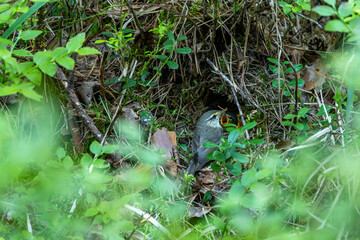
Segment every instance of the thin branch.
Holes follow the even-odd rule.
[[[103,134],[101,133],[95,125],[93,121],[89,116],[81,104],[79,99],[76,94],[74,89],[71,85],[72,80],[71,79],[67,79],[64,73],[59,66],[56,73],[56,78],[60,79],[64,86],[66,90],[68,96],[72,104],[78,115],[82,120],[85,125],[91,132],[95,137],[98,142],[102,142],[104,138]],[[121,159],[117,156],[114,154],[110,154],[110,156],[112,160],[112,162],[110,162],[113,166],[117,166],[121,163]],[[105,140],[105,144],[107,145],[108,144]]]
[[[229,78],[225,76],[226,75],[222,73],[208,58],[207,61],[212,68],[227,82],[230,84],[232,91],[233,94],[238,108],[239,114],[240,112],[240,117],[243,124],[244,125],[246,124],[242,110],[237,97],[234,85],[232,83]],[[247,130],[245,130],[245,134],[248,141],[250,139],[249,134]]]
[[[145,39],[145,35],[144,31],[141,26],[136,14],[131,5],[128,0],[127,2],[126,0],[126,4],[132,14],[134,18],[136,27],[138,28],[140,32],[141,38],[142,39],[144,40]]]

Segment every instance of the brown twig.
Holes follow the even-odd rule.
[[[214,0],[214,13],[213,28],[212,36],[211,45],[214,49],[215,48],[214,44],[215,44],[216,33],[217,23],[218,5],[217,1],[219,0]]]
[[[279,44],[277,42],[273,42],[281,49],[282,49],[282,52],[286,58],[290,65],[290,66],[294,72],[296,84],[295,89],[295,94],[294,92],[295,98],[295,110],[294,114],[297,115],[298,111],[298,78],[296,70],[289,57]]]
[[[68,96],[72,104],[78,115],[82,120],[85,125],[91,132],[95,137],[98,142],[102,142],[104,137],[103,135],[98,129],[95,125],[93,121],[89,116],[81,104],[79,99],[77,96],[73,87],[73,71],[69,79],[67,79],[64,73],[59,66],[58,68],[55,76],[59,79],[60,79],[64,86],[66,90]],[[114,154],[110,154],[110,156],[112,160],[110,163],[114,166],[118,166],[121,162],[120,158]],[[105,141],[106,146],[108,143]]]
[[[131,5],[128,0],[127,2],[126,0],[126,4],[132,14],[134,18],[136,27],[139,29],[141,38],[142,39],[144,40],[145,39],[145,35],[144,31],[141,26],[136,14]]]
[[[232,83],[229,78],[225,76],[226,75],[222,73],[209,59],[206,59],[206,60],[213,69],[228,83],[230,84],[232,91],[234,97],[238,108],[239,114],[240,112],[240,117],[243,124],[244,125],[246,124],[242,110],[237,97],[234,85]],[[245,134],[248,141],[250,139],[249,134],[247,130],[245,130]]]

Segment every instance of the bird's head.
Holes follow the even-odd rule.
[[[227,123],[229,122],[229,120],[224,111],[218,111],[214,113],[212,113],[207,117],[205,121],[207,125],[213,127],[217,127],[215,128],[221,127]]]

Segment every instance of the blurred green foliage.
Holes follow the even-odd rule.
[[[143,147],[140,143],[140,132],[137,126],[123,122],[117,126],[117,141],[115,145],[102,146],[96,141],[90,145],[90,152],[77,159],[71,158],[64,148],[59,148],[48,112],[39,108],[29,111],[24,108],[17,119],[9,114],[2,114],[0,119],[0,205],[1,209],[0,236],[7,239],[122,239],[150,237],[156,239],[202,239],[206,238],[225,239],[334,239],[340,236],[356,239],[360,234],[356,224],[360,220],[358,211],[360,187],[358,149],[359,139],[353,139],[346,150],[330,146],[319,150],[320,142],[290,155],[279,155],[275,152],[256,160],[255,166],[245,171],[240,178],[233,180],[231,190],[216,196],[214,213],[206,219],[196,221],[193,226],[189,226],[188,207],[179,182],[170,179],[163,174],[161,158],[153,150]],[[105,163],[104,153],[116,152],[136,162],[135,166],[122,169],[110,169]]]

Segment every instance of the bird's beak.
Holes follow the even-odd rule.
[[[221,125],[223,126],[228,123],[229,123],[230,120],[229,119],[226,115],[227,114],[223,114],[221,118]]]

